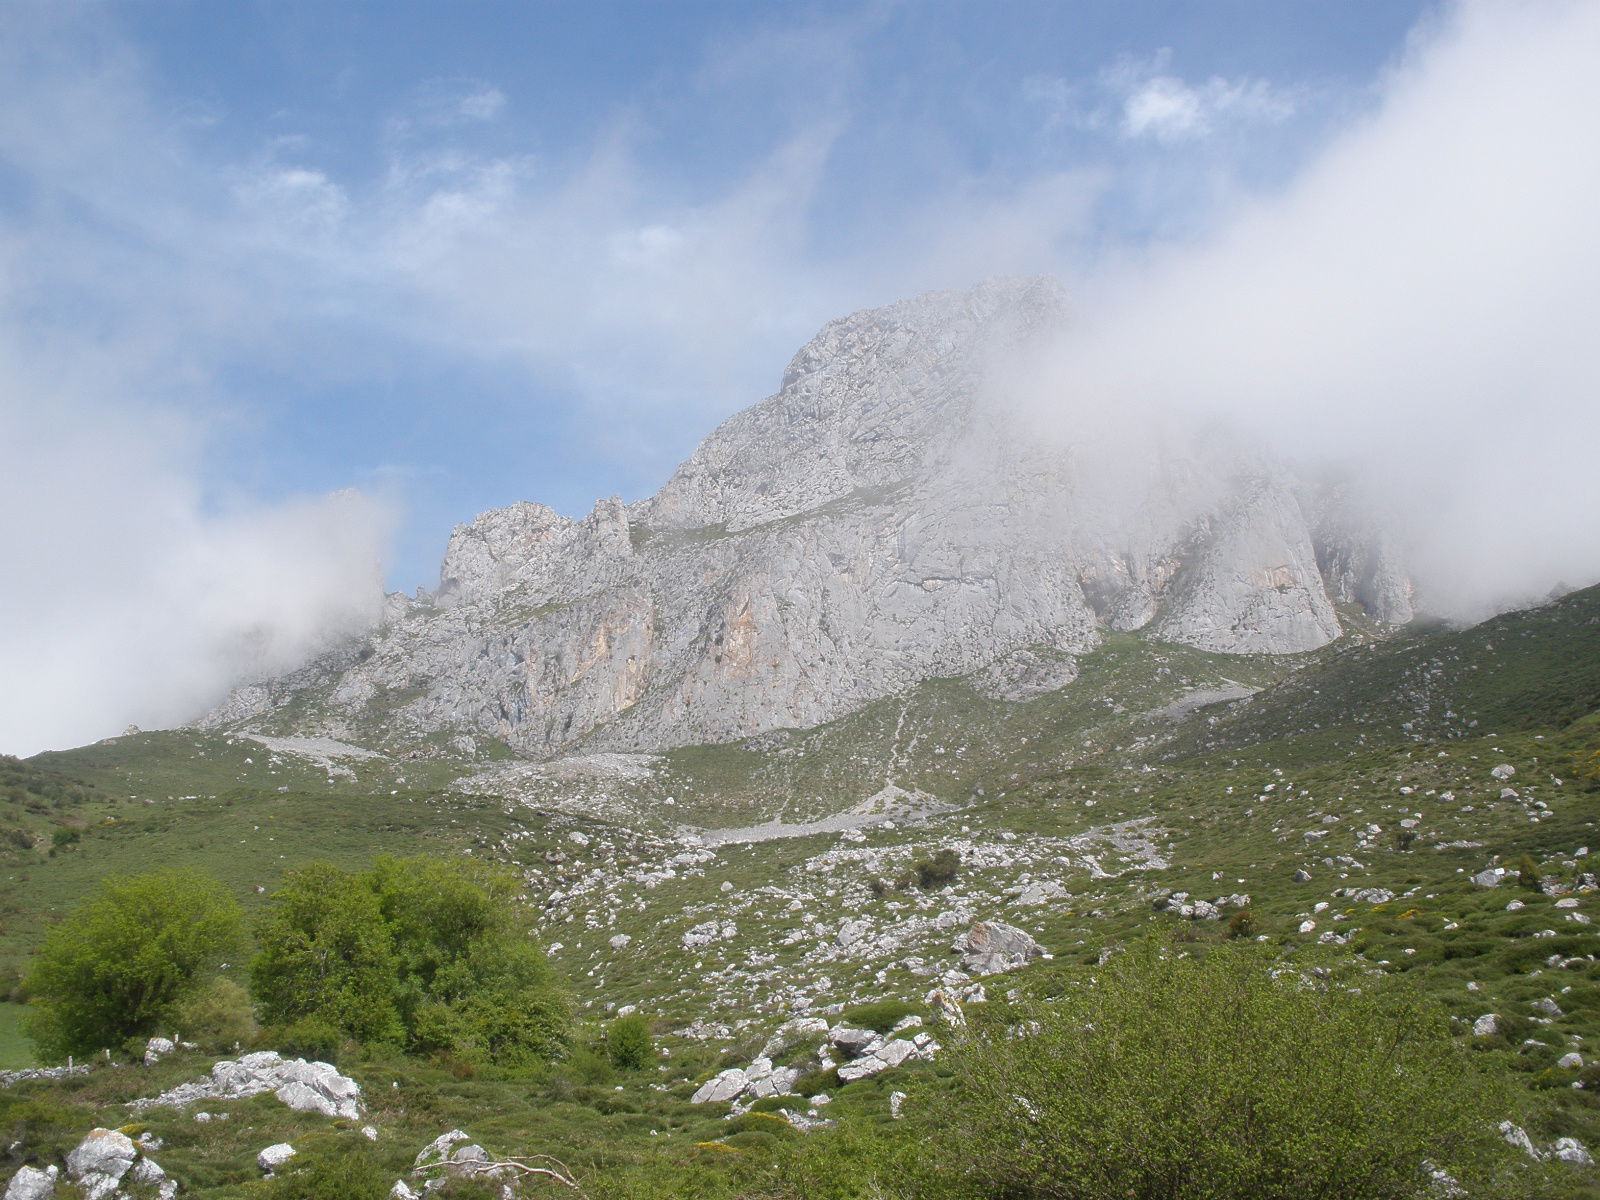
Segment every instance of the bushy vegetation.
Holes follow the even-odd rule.
[[[1297,1200],[1304,1196],[1374,1200],[1425,1195],[1433,1183],[1424,1163],[1443,1169],[1477,1195],[1529,1195],[1527,1178],[1507,1183],[1502,1172],[1516,1163],[1494,1126],[1513,1106],[1504,1082],[1451,1040],[1447,1019],[1405,986],[1335,969],[1278,970],[1270,953],[1231,941],[1192,954],[1166,939],[1150,939],[1112,958],[1095,978],[1046,999],[1005,1006],[980,1018],[954,1049],[955,1086],[930,1098],[925,1130],[929,1170],[918,1177],[917,1194],[982,1198],[1058,1198],[1067,1200]]]
[[[649,1018],[638,1012],[616,1018],[607,1025],[605,1036],[606,1051],[611,1064],[619,1070],[636,1071],[655,1064],[656,1052]]]
[[[414,1050],[445,1053],[471,1063],[521,1069],[558,1051],[565,1033],[566,1001],[532,935],[514,875],[464,860],[380,857],[369,871],[352,873],[327,864],[312,864],[287,874],[258,929],[260,950],[251,968],[252,984],[264,1019],[303,1039],[331,1030],[359,1042],[392,1042]]]
[[[192,871],[172,870],[130,878],[108,880],[45,938],[24,986],[35,1004],[28,1025],[30,1035],[46,1055],[84,1054],[158,1032],[174,1018],[178,1008],[208,984],[228,958],[243,950],[244,922],[240,907],[218,883]]]

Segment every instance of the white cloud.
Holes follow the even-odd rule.
[[[458,111],[463,118],[475,121],[488,121],[498,116],[506,105],[506,96],[500,89],[491,85],[483,84],[466,92],[458,101]]]
[[[1098,131],[1112,131],[1129,140],[1149,139],[1164,144],[1200,141],[1224,130],[1244,130],[1282,123],[1295,115],[1305,98],[1304,88],[1279,86],[1257,77],[1228,78],[1216,75],[1192,84],[1171,70],[1172,52],[1165,48],[1148,57],[1122,56],[1088,82],[1036,76],[1023,81],[1023,94],[1047,113],[1047,123]]]
[[[1600,301],[1600,226],[1593,220],[1592,197],[1600,193],[1600,147],[1590,126],[1600,106],[1600,6],[1551,0],[1525,4],[1468,3],[1431,30],[1385,85],[1381,108],[1331,147],[1280,197],[1242,206],[1221,234],[1200,246],[1156,254],[1147,265],[1103,280],[1039,398],[1055,426],[1071,432],[1087,407],[1122,407],[1144,425],[1224,416],[1285,458],[1358,463],[1367,488],[1408,537],[1428,601],[1463,616],[1542,591],[1563,576],[1573,584],[1600,579],[1600,474],[1592,466],[1600,436],[1600,344],[1593,332]]]
[[[0,353],[0,539],[7,561],[7,584],[0,597],[0,750],[16,754],[69,746],[119,732],[129,721],[156,728],[193,718],[242,676],[292,666],[335,634],[351,632],[375,618],[381,595],[378,559],[390,519],[383,505],[354,493],[219,511],[198,483],[205,434],[168,409],[96,400],[83,379],[51,381],[30,374],[13,346]]]

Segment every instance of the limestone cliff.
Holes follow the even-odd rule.
[[[916,298],[828,323],[790,362],[778,393],[725,421],[654,496],[631,506],[605,499],[580,521],[528,502],[485,513],[453,533],[433,598],[392,600],[388,620],[374,633],[293,674],[240,689],[206,722],[336,734],[378,728],[393,740],[487,734],[536,757],[575,747],[634,749],[727,740],[776,728],[813,726],[926,678],[968,675],[1020,697],[1072,679],[1071,659],[1096,645],[1103,629],[1152,628],[1160,637],[1230,654],[1313,650],[1340,635],[1334,602],[1363,604],[1382,620],[1406,620],[1408,587],[1392,553],[1319,497],[1278,471],[1243,454],[1163,450],[1137,474],[1149,484],[1106,491],[1082,453],[1036,436],[986,391],[986,365],[1019,354],[1068,319],[1063,295],[1049,280],[1010,280]]]

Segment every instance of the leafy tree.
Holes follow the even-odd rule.
[[[633,1013],[612,1020],[605,1029],[605,1051],[612,1065],[621,1070],[639,1070],[655,1065],[656,1051],[652,1036],[650,1019],[641,1013]]]
[[[1092,981],[1075,984],[1049,1001],[1025,1001],[992,1016],[979,1016],[954,1051],[955,1086],[929,1098],[918,1128],[904,1131],[927,1148],[918,1166],[918,1195],[1075,1200],[1289,1200],[1393,1200],[1430,1195],[1435,1184],[1425,1163],[1446,1170],[1475,1196],[1534,1194],[1531,1179],[1504,1176],[1514,1158],[1494,1128],[1510,1107],[1504,1082],[1451,1039],[1446,1018],[1397,981],[1276,970],[1270,952],[1246,942],[1218,943],[1202,956],[1184,953],[1170,941],[1151,940],[1114,957]]]
[[[179,1006],[214,978],[223,963],[244,948],[244,920],[237,902],[218,882],[193,871],[171,870],[141,876],[110,879],[47,935],[24,986],[34,1001],[27,1030],[44,1055],[82,1054],[158,1032]]]
[[[252,989],[267,1022],[289,1024],[311,1016],[360,1041],[399,1041],[403,1033],[398,1011],[399,969],[391,932],[368,880],[327,863],[315,863],[287,872],[256,932],[260,949],[251,969]]]
[[[535,947],[516,876],[468,860],[382,857],[359,875],[320,863],[288,874],[259,933],[261,950],[251,973],[266,1019],[302,1028],[308,1020],[362,1041],[392,1041],[413,1049],[446,1052],[465,1061],[520,1068],[550,1056],[560,1048],[567,1024],[566,1002],[542,953]]]

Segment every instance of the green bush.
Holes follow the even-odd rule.
[[[60,1162],[82,1138],[88,1127],[83,1113],[66,1108],[44,1096],[23,1096],[0,1091],[0,1152],[9,1166],[31,1165],[41,1167]]]
[[[840,1023],[851,1027],[869,1029],[885,1034],[903,1019],[921,1012],[920,1006],[897,1000],[885,1000],[857,1005],[847,1009],[839,1016]]]
[[[250,1043],[259,1031],[250,997],[244,988],[230,979],[218,976],[175,1006],[172,1016],[173,1029],[185,1040],[192,1041],[208,1052],[227,1052]]]
[[[133,877],[110,879],[47,935],[24,986],[34,1002],[26,1028],[44,1056],[81,1055],[160,1032],[179,1006],[213,977],[223,961],[243,948],[244,926],[240,906],[219,883],[195,872],[174,870]]]
[[[1170,941],[1150,940],[1112,958],[1093,981],[1073,985],[1052,1001],[1021,1004],[1021,1023],[1000,1029],[978,1020],[951,1050],[954,1087],[928,1095],[918,1194],[931,1196],[1060,1198],[1066,1200],[1301,1200],[1395,1200],[1428,1194],[1424,1161],[1441,1165],[1478,1197],[1531,1193],[1530,1181],[1500,1178],[1515,1158],[1494,1130],[1511,1107],[1504,1080],[1450,1039],[1447,1020],[1397,981],[1352,974],[1356,984],[1277,971],[1265,948],[1249,943],[1218,943],[1202,955],[1184,953]]]
[[[394,1182],[394,1171],[385,1168],[376,1155],[365,1143],[343,1142],[298,1155],[282,1172],[261,1187],[268,1200],[386,1200]]]
[[[509,873],[459,859],[379,857],[371,870],[356,875],[322,863],[288,873],[259,929],[260,952],[252,967],[253,986],[267,1020],[290,1025],[310,1017],[359,1042],[394,1042],[413,1050],[436,1053],[465,1065],[520,1070],[552,1057],[564,1043],[568,1018],[567,1003],[545,959],[532,940],[531,921],[518,897],[519,881]]]
[[[1525,854],[1519,858],[1517,866],[1520,885],[1534,891],[1540,890],[1542,881],[1542,874],[1538,865],[1531,855]]]
[[[959,853],[952,849],[946,848],[938,851],[928,858],[914,862],[911,869],[915,878],[916,885],[923,890],[931,890],[945,886],[952,882],[958,873],[961,863]]]
[[[606,1053],[612,1064],[620,1070],[640,1070],[656,1064],[656,1053],[649,1019],[639,1012],[613,1019],[607,1027],[605,1037]]]

